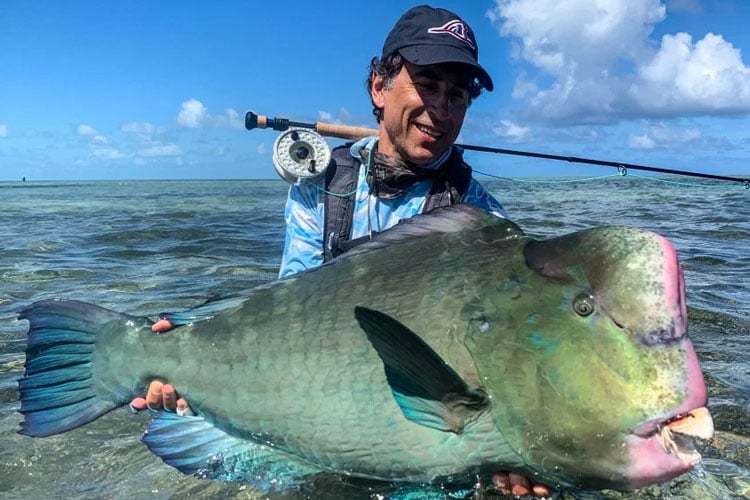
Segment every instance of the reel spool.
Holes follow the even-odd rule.
[[[278,176],[291,183],[296,183],[300,180],[306,180],[315,181],[324,175],[331,159],[331,150],[321,135],[309,129],[296,128],[288,130],[278,136],[274,144],[273,157],[273,163]]]

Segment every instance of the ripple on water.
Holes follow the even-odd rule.
[[[0,273],[0,278],[7,281],[27,284],[38,284],[46,282],[51,282],[68,279],[73,280],[88,280],[96,277],[97,273],[88,269],[43,269],[24,270],[16,269]]]

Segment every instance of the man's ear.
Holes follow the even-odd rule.
[[[373,102],[376,107],[382,109],[384,106],[384,81],[383,77],[373,73],[372,82],[370,90],[371,97]]]

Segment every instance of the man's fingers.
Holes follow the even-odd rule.
[[[141,397],[136,397],[130,402],[129,406],[132,412],[137,413],[146,409],[147,405],[145,398]]]
[[[492,481],[496,489],[501,493],[505,495],[526,496],[533,494],[535,498],[549,498],[552,494],[552,490],[548,486],[540,484],[534,484],[533,488],[526,477],[516,473],[498,472],[492,476]]]
[[[151,328],[153,332],[158,333],[163,333],[172,329],[173,327],[172,323],[165,319],[161,318],[153,324]]]
[[[552,490],[548,486],[540,484],[534,484],[532,488],[534,496],[541,498],[550,498],[552,495]]]
[[[150,383],[146,397],[146,403],[149,408],[158,410],[162,408],[163,402],[162,390],[164,385],[161,381],[155,380]]]
[[[162,388],[162,398],[163,408],[168,411],[174,411],[177,406],[177,396],[174,387],[170,384],[164,384]]]
[[[493,475],[492,481],[494,485],[502,494],[507,495],[511,493],[509,474],[506,472],[500,472]]]
[[[510,473],[509,476],[511,487],[511,493],[516,496],[528,496],[531,492],[531,486],[529,481],[526,477],[516,473]]]
[[[132,400],[129,406],[132,411],[136,413],[147,408],[156,411],[163,409],[167,411],[175,412],[181,415],[191,416],[195,415],[189,407],[185,399],[179,398],[174,387],[170,384],[166,384],[158,380],[153,380],[150,384],[145,398],[137,397]]]
[[[176,413],[181,416],[193,416],[194,412],[190,408],[187,403],[185,399],[181,398],[177,399]]]

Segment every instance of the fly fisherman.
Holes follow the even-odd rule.
[[[324,180],[294,184],[290,189],[285,210],[286,237],[279,277],[283,278],[320,265],[413,215],[460,202],[472,204],[500,217],[505,217],[504,207],[473,178],[471,168],[463,161],[461,149],[453,145],[461,130],[467,109],[483,88],[492,92],[493,80],[478,61],[478,48],[472,29],[457,15],[447,10],[422,5],[408,10],[398,21],[385,41],[381,58],[372,58],[367,85],[378,127],[378,134],[335,149]],[[137,398],[130,404],[134,410],[166,408],[189,412],[186,401],[178,398],[172,385],[153,381],[145,398]],[[531,485],[527,478],[514,473],[500,472],[493,477],[493,482],[502,492],[522,496],[533,494],[542,497],[550,496],[550,489],[543,485]],[[152,328],[157,332],[164,332],[175,326],[162,317]],[[353,193],[343,197],[325,193]]]

